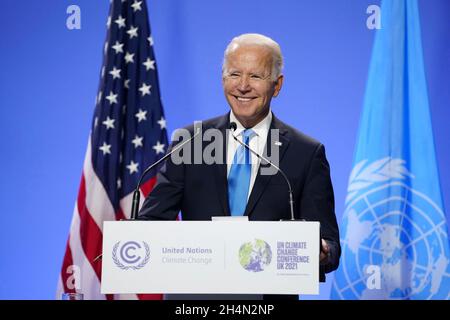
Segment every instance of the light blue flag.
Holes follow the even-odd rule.
[[[383,1],[381,8],[381,29],[376,33],[353,167],[349,179],[346,207],[341,226],[342,240],[342,253],[340,267],[336,272],[331,294],[331,299],[450,299],[450,260],[447,224],[444,213],[435,154],[422,53],[418,7],[416,0]]]

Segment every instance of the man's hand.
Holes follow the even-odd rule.
[[[320,260],[320,264],[323,265],[328,263],[329,262],[330,248],[326,241],[323,239],[321,239],[321,244]]]

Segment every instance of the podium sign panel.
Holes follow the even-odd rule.
[[[149,293],[264,294],[319,294],[319,223],[298,221],[279,222],[181,221],[118,221],[104,223],[103,236],[102,280],[101,289],[103,294]]]

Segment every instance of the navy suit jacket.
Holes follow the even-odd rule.
[[[334,210],[334,197],[329,166],[323,145],[312,138],[285,124],[273,115],[270,129],[279,129],[279,143],[271,141],[269,132],[265,153],[270,155],[273,148],[279,148],[279,165],[288,177],[293,189],[295,218],[321,222],[321,237],[327,240],[331,248],[329,262],[321,267],[321,281],[325,281],[324,273],[337,269],[340,254],[339,233]],[[175,220],[181,210],[182,220],[211,220],[212,216],[230,216],[228,200],[227,165],[225,160],[222,164],[187,164],[175,165],[169,158],[157,173],[157,181],[152,191],[145,200],[138,218],[144,220]],[[259,170],[244,213],[252,221],[277,221],[290,218],[288,187],[281,174],[261,175]],[[225,115],[202,122],[203,133],[210,128],[219,129],[226,138],[226,131],[229,127],[229,112]],[[223,151],[223,159],[226,159],[226,142],[224,138]],[[192,133],[194,128],[192,126],[187,128]],[[203,147],[210,143],[204,142]]]

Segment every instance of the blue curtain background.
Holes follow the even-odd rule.
[[[109,1],[75,0],[18,1],[4,0],[0,2],[0,34],[0,169],[0,299],[53,299],[78,189],[99,79]],[[325,143],[335,190],[337,217],[341,220],[368,72],[368,67],[375,31],[366,28],[367,6],[381,3],[375,0],[281,0],[277,2],[265,0],[235,0],[219,1],[197,0],[147,0],[161,85],[162,97],[170,133],[178,127],[226,112],[228,108],[221,87],[221,61],[226,44],[236,35],[248,32],[264,33],[280,43],[285,60],[285,84],[279,97],[273,101],[272,107],[277,116],[306,133]],[[439,170],[445,207],[450,208],[450,130],[449,121],[450,79],[450,2],[446,0],[419,0],[425,67]],[[74,4],[81,8],[81,30],[67,30],[67,7]],[[333,275],[321,287],[321,295],[304,298],[328,299]]]

